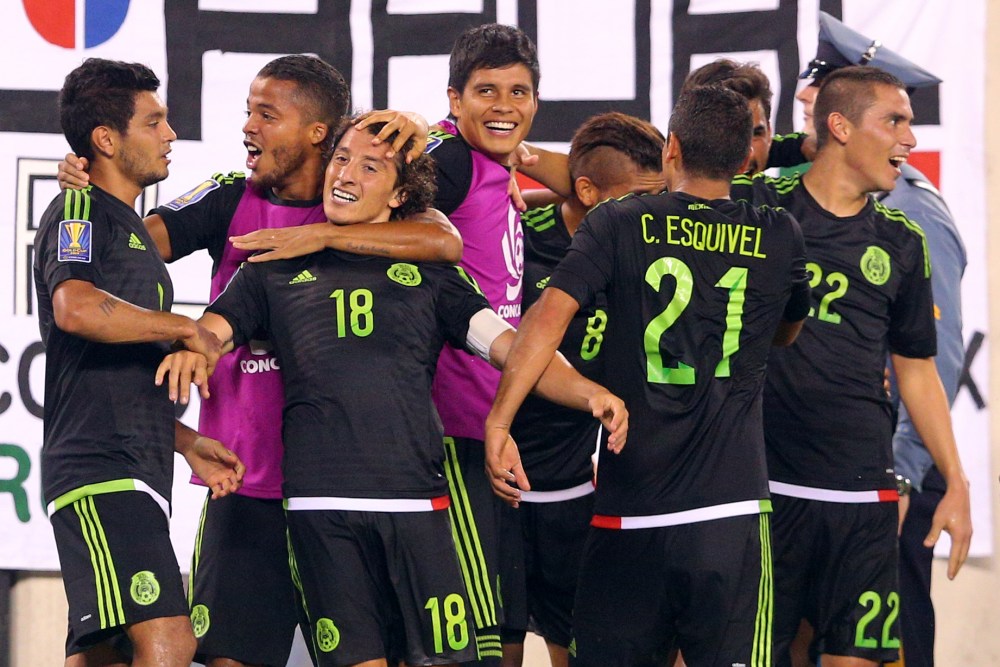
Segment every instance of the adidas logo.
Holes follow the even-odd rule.
[[[129,240],[129,248],[143,251],[147,250],[141,239],[134,233],[131,233]]]
[[[310,271],[306,270],[300,273],[287,284],[293,285],[316,281],[317,279]]]

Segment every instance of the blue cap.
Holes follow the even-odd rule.
[[[850,28],[829,14],[821,11],[819,15],[820,29],[816,56],[799,76],[800,79],[814,78],[817,83],[827,74],[839,68],[854,65],[871,65],[886,71],[900,79],[908,89],[932,86],[942,82],[939,78],[898,54],[882,46],[880,41],[870,39]]]

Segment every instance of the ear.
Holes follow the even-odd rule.
[[[750,165],[752,161],[754,154],[753,146],[752,145],[746,156],[744,160],[741,164],[736,174],[746,174],[750,168]]]
[[[578,199],[589,209],[599,203],[599,192],[592,180],[585,176],[581,176],[576,179],[574,183],[574,190]]]
[[[389,200],[388,205],[391,209],[395,209],[401,206],[408,198],[407,193],[401,188],[397,188],[393,193],[393,197]]]
[[[326,123],[315,122],[310,125],[308,130],[310,141],[313,145],[318,147],[322,144],[329,134],[329,128]]]
[[[447,92],[449,99],[449,109],[452,116],[459,118],[461,114],[461,93],[453,87],[448,87]]]
[[[675,133],[669,133],[668,139],[664,146],[662,154],[662,161],[664,170],[671,164],[681,159],[682,155],[681,151],[681,147]]]
[[[838,112],[833,112],[827,117],[826,122],[830,137],[842,144],[847,141],[853,129],[853,124],[842,114]]]
[[[113,158],[116,150],[116,143],[118,138],[118,134],[106,126],[98,126],[92,130],[90,137],[91,143],[96,153],[108,158]]]

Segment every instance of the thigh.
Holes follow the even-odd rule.
[[[462,576],[452,540],[451,525],[447,511],[407,513],[383,513],[375,515],[386,554],[387,578],[385,589],[392,588],[393,599],[384,601],[386,605],[398,608],[401,627],[391,629],[391,636],[404,638],[404,644],[398,648],[405,663],[413,665],[448,664],[477,658],[474,628]]]
[[[816,650],[821,654],[856,657],[877,662],[890,662],[897,659],[900,644],[898,621],[900,606],[897,582],[897,508],[895,503],[842,504],[813,502],[818,504],[824,531],[822,546],[816,553],[818,576],[812,588],[816,606],[814,625]]]
[[[444,441],[445,451],[445,471],[448,479],[451,502],[449,509],[457,552],[475,625],[480,659],[500,660],[501,655],[499,627],[503,621],[499,593],[499,539],[501,502],[494,494],[484,471],[484,446],[481,441],[459,438],[446,437]]]
[[[387,573],[384,552],[379,540],[377,530],[366,513],[350,511],[289,511],[287,515],[294,571],[301,586],[303,603],[311,630],[309,638],[316,663],[323,667],[338,667],[386,657],[393,643],[389,628],[399,612],[384,603],[390,596],[386,583]]]
[[[575,655],[574,665],[601,667],[624,667],[645,662],[673,639],[673,628],[669,627],[670,602],[679,591],[669,589],[664,529],[618,530],[591,528],[584,548],[573,616]]]
[[[153,619],[188,615],[181,577],[170,540],[168,520],[159,506],[148,494],[137,491],[124,491],[84,497],[59,510],[51,517],[69,608],[69,629],[66,650],[67,656],[80,653],[124,631],[126,626]]]
[[[673,580],[687,583],[687,591],[676,616],[677,643],[688,664],[711,667],[729,667],[740,664],[767,667],[771,665],[771,628],[773,596],[769,513],[724,518],[671,528],[671,548],[678,562]]]
[[[281,500],[259,499],[236,494],[215,500],[206,499],[196,540],[189,582],[192,627],[198,640],[197,658],[203,662],[212,657],[225,657],[247,664],[284,665],[288,659],[298,618],[288,556],[286,519]]]
[[[567,648],[572,638],[572,616],[582,555],[593,513],[594,494],[556,503],[522,504],[522,509],[530,510],[525,528],[528,609],[537,632],[548,641]]]

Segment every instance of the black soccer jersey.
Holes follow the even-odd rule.
[[[800,222],[806,245],[812,295],[811,313],[795,344],[772,354],[765,393],[765,424],[771,480],[814,487],[851,491],[893,489],[891,441],[893,427],[890,404],[882,385],[887,351],[918,359],[936,354],[929,257],[922,231],[899,211],[887,208],[871,199],[856,216],[837,218],[820,207],[798,177],[774,179],[761,176],[750,179],[741,176],[734,181],[733,196],[786,207]]]
[[[79,191],[66,190],[45,210],[37,236],[34,275],[38,299],[39,325],[46,352],[44,437],[41,460],[43,494],[47,502],[86,485],[121,479],[139,479],[169,501],[173,470],[174,412],[165,387],[154,387],[153,379],[156,368],[168,351],[168,343],[106,344],[89,341],[59,329],[54,320],[52,296],[58,285],[67,280],[83,280],[125,301],[146,309],[170,311],[173,295],[170,276],[140,218],[130,206],[95,186]]]
[[[274,343],[285,382],[283,486],[285,497],[432,498],[448,492],[443,470],[442,427],[431,401],[430,388],[437,358],[444,342],[464,347],[470,317],[489,305],[454,268],[355,256],[329,250],[301,258],[260,264],[245,264],[209,310],[224,316],[234,329],[234,342],[241,345],[261,330]]]
[[[511,427],[511,433],[518,446],[524,468],[531,480],[533,491],[559,490],[572,487],[590,480],[593,474],[591,455],[595,452],[599,423],[589,413],[560,406],[530,394],[521,406]],[[525,262],[523,307],[527,309],[537,300],[555,268],[565,256],[572,241],[558,205],[549,205],[522,213],[521,219],[524,231]],[[608,316],[606,301],[602,293],[594,306],[579,311],[570,323],[559,349],[578,371],[590,379],[599,380],[601,373],[601,349]]]
[[[768,498],[761,411],[761,394],[768,352],[780,319],[801,320],[808,305],[802,238],[795,220],[783,211],[724,200],[704,201],[682,193],[662,193],[606,202],[590,212],[577,232],[566,258],[552,275],[549,285],[566,291],[584,306],[605,290],[610,313],[603,348],[605,385],[624,400],[630,411],[629,442],[619,456],[601,449],[595,513],[612,517],[663,514]]]

